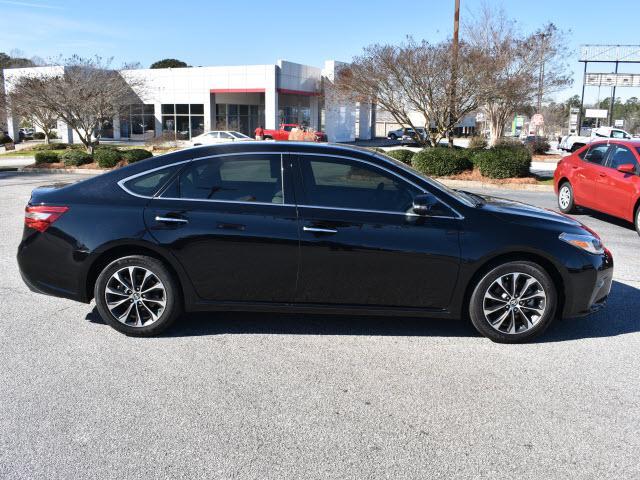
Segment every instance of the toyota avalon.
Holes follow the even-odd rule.
[[[25,210],[24,235],[17,254],[22,277],[31,290],[88,303],[93,299],[104,322],[127,335],[149,336],[160,333],[187,311],[285,311],[341,314],[413,316],[436,318],[468,318],[481,334],[497,342],[523,342],[541,334],[555,318],[586,314],[603,307],[612,284],[613,258],[596,233],[569,216],[507,200],[450,189],[381,153],[347,146],[288,142],[237,142],[198,147],[151,158],[74,184],[35,188]]]

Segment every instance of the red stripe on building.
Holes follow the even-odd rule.
[[[266,89],[262,88],[236,88],[234,89],[212,89],[211,88],[210,93],[264,93]]]

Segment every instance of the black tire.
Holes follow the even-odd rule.
[[[170,326],[182,313],[182,297],[178,282],[161,261],[151,257],[140,255],[132,255],[117,259],[108,264],[98,276],[94,290],[94,296],[99,314],[106,323],[118,331],[131,336],[151,336],[159,334]],[[133,305],[132,295],[136,293],[134,288],[126,290],[128,284],[133,283],[128,280],[129,267],[133,267],[134,287],[137,282],[141,286],[138,303]],[[125,319],[126,323],[117,319],[115,315],[123,314],[131,304],[131,310]],[[118,272],[122,275],[123,282],[112,277]],[[146,281],[140,279],[146,272],[151,272]],[[122,306],[113,307],[113,303],[117,303],[123,299]],[[111,292],[115,289],[119,293],[106,293],[108,284]],[[147,293],[147,299],[143,296],[145,288],[153,291]],[[141,320],[141,326],[135,326],[136,319]],[[157,319],[153,320],[152,314],[157,315]],[[109,295],[110,305],[106,303]],[[163,300],[165,306],[160,310]],[[114,309],[113,315],[109,305]]]
[[[397,135],[393,133],[392,132],[389,136],[390,139],[395,141],[396,139],[397,141]]]
[[[561,183],[558,189],[557,203],[560,211],[566,214],[574,213],[576,207],[573,189],[570,182],[566,181]]]
[[[634,222],[636,231],[640,236],[640,206],[639,204],[636,208],[635,215],[635,220]]]
[[[470,298],[469,311],[471,322],[479,333],[495,342],[502,343],[522,343],[531,340],[545,331],[555,318],[558,304],[558,297],[555,285],[548,273],[536,263],[525,261],[507,262],[495,267],[485,274],[475,288]],[[521,292],[523,299],[525,292],[540,294],[536,286],[541,286],[544,298],[536,294],[535,299],[519,303],[522,307],[517,306],[518,302],[516,296],[516,305],[509,308],[508,301],[503,311],[499,302],[487,307],[490,311],[495,305],[501,309],[485,315],[485,302],[493,302],[493,300],[485,298],[486,294],[494,295],[497,279],[513,278],[514,274],[519,274],[515,279],[521,289],[531,277],[539,283]],[[536,312],[524,304],[538,308],[543,305],[543,312],[527,328],[522,311],[527,313],[530,320]],[[503,321],[494,326],[490,323],[490,319],[499,319],[503,313],[507,315]],[[511,324],[515,325],[514,331],[509,333]]]

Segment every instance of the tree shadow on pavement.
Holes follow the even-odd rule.
[[[475,337],[479,336],[469,322],[460,320],[399,317],[390,317],[280,313],[234,312],[187,313],[162,335],[166,337],[182,337],[227,334],[328,335],[407,336],[460,337]],[[547,331],[535,341],[541,343],[566,341],[587,338],[610,337],[640,331],[640,290],[614,280],[607,307],[601,311],[586,317],[564,319],[553,323]],[[104,324],[95,308],[85,316],[88,321],[99,324]]]

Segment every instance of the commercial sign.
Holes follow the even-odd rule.
[[[531,119],[531,124],[537,126],[543,125],[544,123],[544,119],[542,114],[534,114]]]
[[[589,86],[628,87],[640,87],[640,74],[608,73],[587,73],[585,76],[585,85]]]
[[[616,119],[613,126],[622,128],[624,125],[624,120],[622,119]]]
[[[609,112],[605,109],[586,109],[585,113],[585,117],[590,118],[607,118]]]

